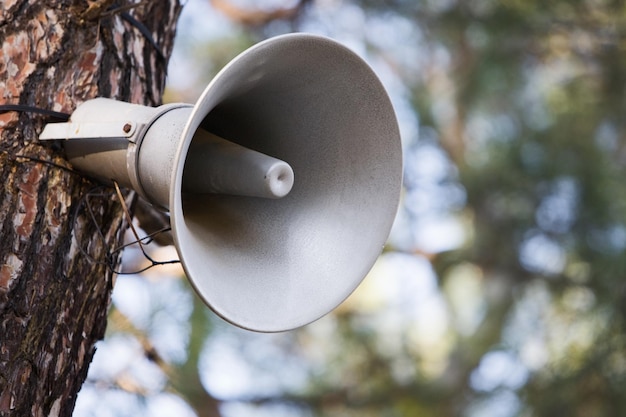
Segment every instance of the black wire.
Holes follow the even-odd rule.
[[[162,233],[165,233],[171,231],[171,227],[166,227],[150,233],[143,237],[138,240],[132,241],[124,244],[113,250],[112,253],[118,252],[130,246],[137,244],[141,242],[146,245],[150,244],[154,241],[154,237]]]
[[[165,261],[159,261],[154,259],[147,254],[140,244],[141,250],[144,256],[151,264],[136,271],[126,272],[115,269],[114,260],[114,256],[127,247],[146,241],[145,245],[152,242],[154,236],[170,231],[172,227],[167,227],[149,234],[136,241],[129,242],[120,246],[112,251],[107,250],[105,254],[106,261],[99,261],[89,254],[85,248],[77,241],[77,246],[82,255],[88,259],[92,263],[104,266],[112,272],[119,275],[125,275],[138,274],[159,265],[176,264],[182,263],[177,259]],[[99,239],[107,246],[108,243],[99,225],[89,199],[91,197],[110,197],[116,194],[108,192],[98,192],[109,188],[103,185],[97,185],[81,196],[79,201],[77,210],[74,214],[72,222],[75,229],[79,213],[85,208],[92,223],[96,226]],[[82,174],[68,167],[64,166],[48,161],[25,155],[11,155],[8,151],[1,150],[0,152],[9,155],[13,161],[21,158],[33,162],[45,164],[64,170],[82,177]]]
[[[139,31],[148,41],[153,47],[157,53],[159,57],[163,60],[165,60],[165,57],[159,46],[153,38],[151,33],[147,27],[141,22],[136,19],[129,13],[125,11],[125,12],[120,13],[121,18],[126,21],[139,30]]]
[[[92,220],[98,229],[98,233],[101,238],[103,238],[102,234],[97,222],[94,217],[88,199],[96,190],[104,188],[103,186],[96,186],[82,196],[78,203],[77,209],[74,214],[73,223],[73,228],[76,229],[76,223],[80,212],[82,211],[83,207],[87,206],[87,208]],[[78,237],[76,237],[77,242],[77,246],[82,255],[94,264],[103,265],[110,269],[111,268],[110,262],[105,262],[99,261],[94,258],[82,247],[81,242],[78,242]],[[108,261],[110,260],[108,250],[106,256]]]
[[[50,110],[33,106],[17,104],[4,104],[0,106],[0,113],[4,113],[13,111],[17,112],[36,113],[46,115],[59,120],[64,121],[68,121],[70,117],[70,114]]]
[[[8,152],[2,151],[3,153],[7,154],[15,161],[18,159],[24,159],[33,162],[45,164],[56,168],[64,170],[68,172],[79,176],[84,178],[83,174],[75,170],[70,167],[58,164],[51,161],[45,160],[38,158],[20,154],[12,155]]]
[[[138,243],[137,241],[128,243],[112,251],[106,250],[105,257],[106,261],[99,261],[89,254],[85,248],[77,240],[77,246],[82,255],[88,259],[92,263],[105,266],[111,272],[118,275],[127,275],[138,274],[159,265],[178,264],[182,262],[176,259],[164,261],[158,261],[153,259],[142,250],[144,256],[150,263],[150,265],[137,270],[127,272],[116,269],[114,263],[114,256],[126,247]],[[77,209],[74,215],[73,223],[75,228],[78,217],[78,214],[85,208],[89,217],[94,225],[96,226],[99,239],[104,243],[106,248],[108,243],[99,225],[89,199],[91,197],[112,197],[114,193],[100,192],[108,187],[100,185],[93,188],[83,195],[79,201]],[[168,228],[157,231],[139,240],[150,239],[156,234],[170,230]]]

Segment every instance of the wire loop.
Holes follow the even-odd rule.
[[[100,261],[91,256],[79,242],[77,242],[80,253],[93,263],[106,266],[113,273],[119,275],[128,275],[139,274],[156,266],[172,264],[179,264],[180,260],[176,259],[160,261],[154,259],[145,251],[145,246],[151,243],[156,235],[170,231],[169,227],[157,231],[143,237],[140,237],[132,221],[132,219],[124,198],[118,185],[114,182],[115,188],[115,192],[98,192],[109,187],[100,185],[87,192],[81,199],[79,203],[74,220],[76,223],[78,215],[83,207],[87,210],[89,217],[96,227],[99,238],[107,247],[107,242],[91,205],[89,197],[105,197],[110,198],[115,195],[121,203],[127,221],[135,237],[134,241],[126,243],[116,248],[111,251],[107,250],[105,261]],[[145,267],[135,270],[129,272],[116,269],[116,262],[117,255],[124,249],[133,245],[138,245],[145,259],[149,260],[149,265]]]
[[[181,260],[175,259],[164,261],[159,261],[152,258],[147,252],[145,246],[153,242],[155,236],[171,231],[171,227],[162,228],[141,238],[132,221],[132,216],[127,206],[126,201],[118,184],[114,181],[114,192],[110,191],[106,192],[110,187],[102,185],[95,186],[82,196],[78,203],[77,209],[72,220],[74,229],[75,229],[79,214],[84,208],[93,224],[96,226],[99,239],[103,242],[106,248],[108,243],[97,219],[89,200],[92,197],[105,198],[110,198],[114,196],[118,198],[123,209],[126,220],[136,240],[124,244],[110,251],[108,249],[105,257],[106,261],[100,261],[91,256],[81,244],[77,242],[78,250],[91,262],[97,264],[104,265],[112,272],[119,275],[127,275],[138,274],[159,265],[178,264]],[[149,265],[140,269],[129,272],[118,270],[115,265],[116,255],[124,249],[133,245],[138,245],[145,259],[149,260]],[[8,155],[12,161],[17,162],[21,159],[29,162],[43,164],[83,177],[83,174],[69,167],[35,157],[20,154],[14,155],[5,150],[0,150],[0,152]]]

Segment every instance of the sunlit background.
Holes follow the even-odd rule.
[[[179,21],[176,45],[170,63],[165,100],[193,103],[219,69],[247,47],[270,36],[297,31],[326,35],[350,47],[370,64],[390,94],[400,124],[405,160],[404,185],[401,204],[386,250],[358,290],[333,313],[295,332],[258,335],[224,323],[198,301],[177,266],[159,267],[138,275],[118,276],[106,339],[98,344],[98,351],[76,405],[75,416],[287,417],[302,416],[626,416],[626,194],[624,190],[626,111],[626,7],[610,0],[547,1],[537,0],[308,0],[188,0]],[[141,267],[142,257],[135,248],[124,252],[127,271]],[[153,248],[153,256],[163,260],[177,258],[174,248]]]

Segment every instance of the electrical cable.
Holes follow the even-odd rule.
[[[122,12],[120,15],[122,19],[129,23],[137,29],[138,29],[140,33],[144,36],[155,50],[160,58],[165,61],[165,57],[159,46],[153,38],[151,33],[147,27],[142,23],[133,17],[130,13],[126,12]]]
[[[2,104],[0,107],[0,113],[13,112],[11,111],[19,112],[34,113],[46,115],[59,120],[64,121],[68,121],[70,117],[70,114],[50,110],[33,106],[17,104]]]

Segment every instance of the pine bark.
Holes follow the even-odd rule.
[[[120,202],[114,192],[69,169],[59,143],[39,143],[37,137],[45,123],[52,121],[48,116],[25,112],[7,112],[0,115],[0,416],[70,416],[95,350],[94,344],[103,337],[119,253],[114,250],[120,243],[127,223]],[[0,104],[20,104],[69,113],[81,102],[99,96],[148,105],[160,104],[180,6],[177,0],[141,2],[123,14],[111,0],[82,1],[60,0],[53,1],[3,0],[0,6]],[[146,27],[148,36],[130,22],[129,15]]]

